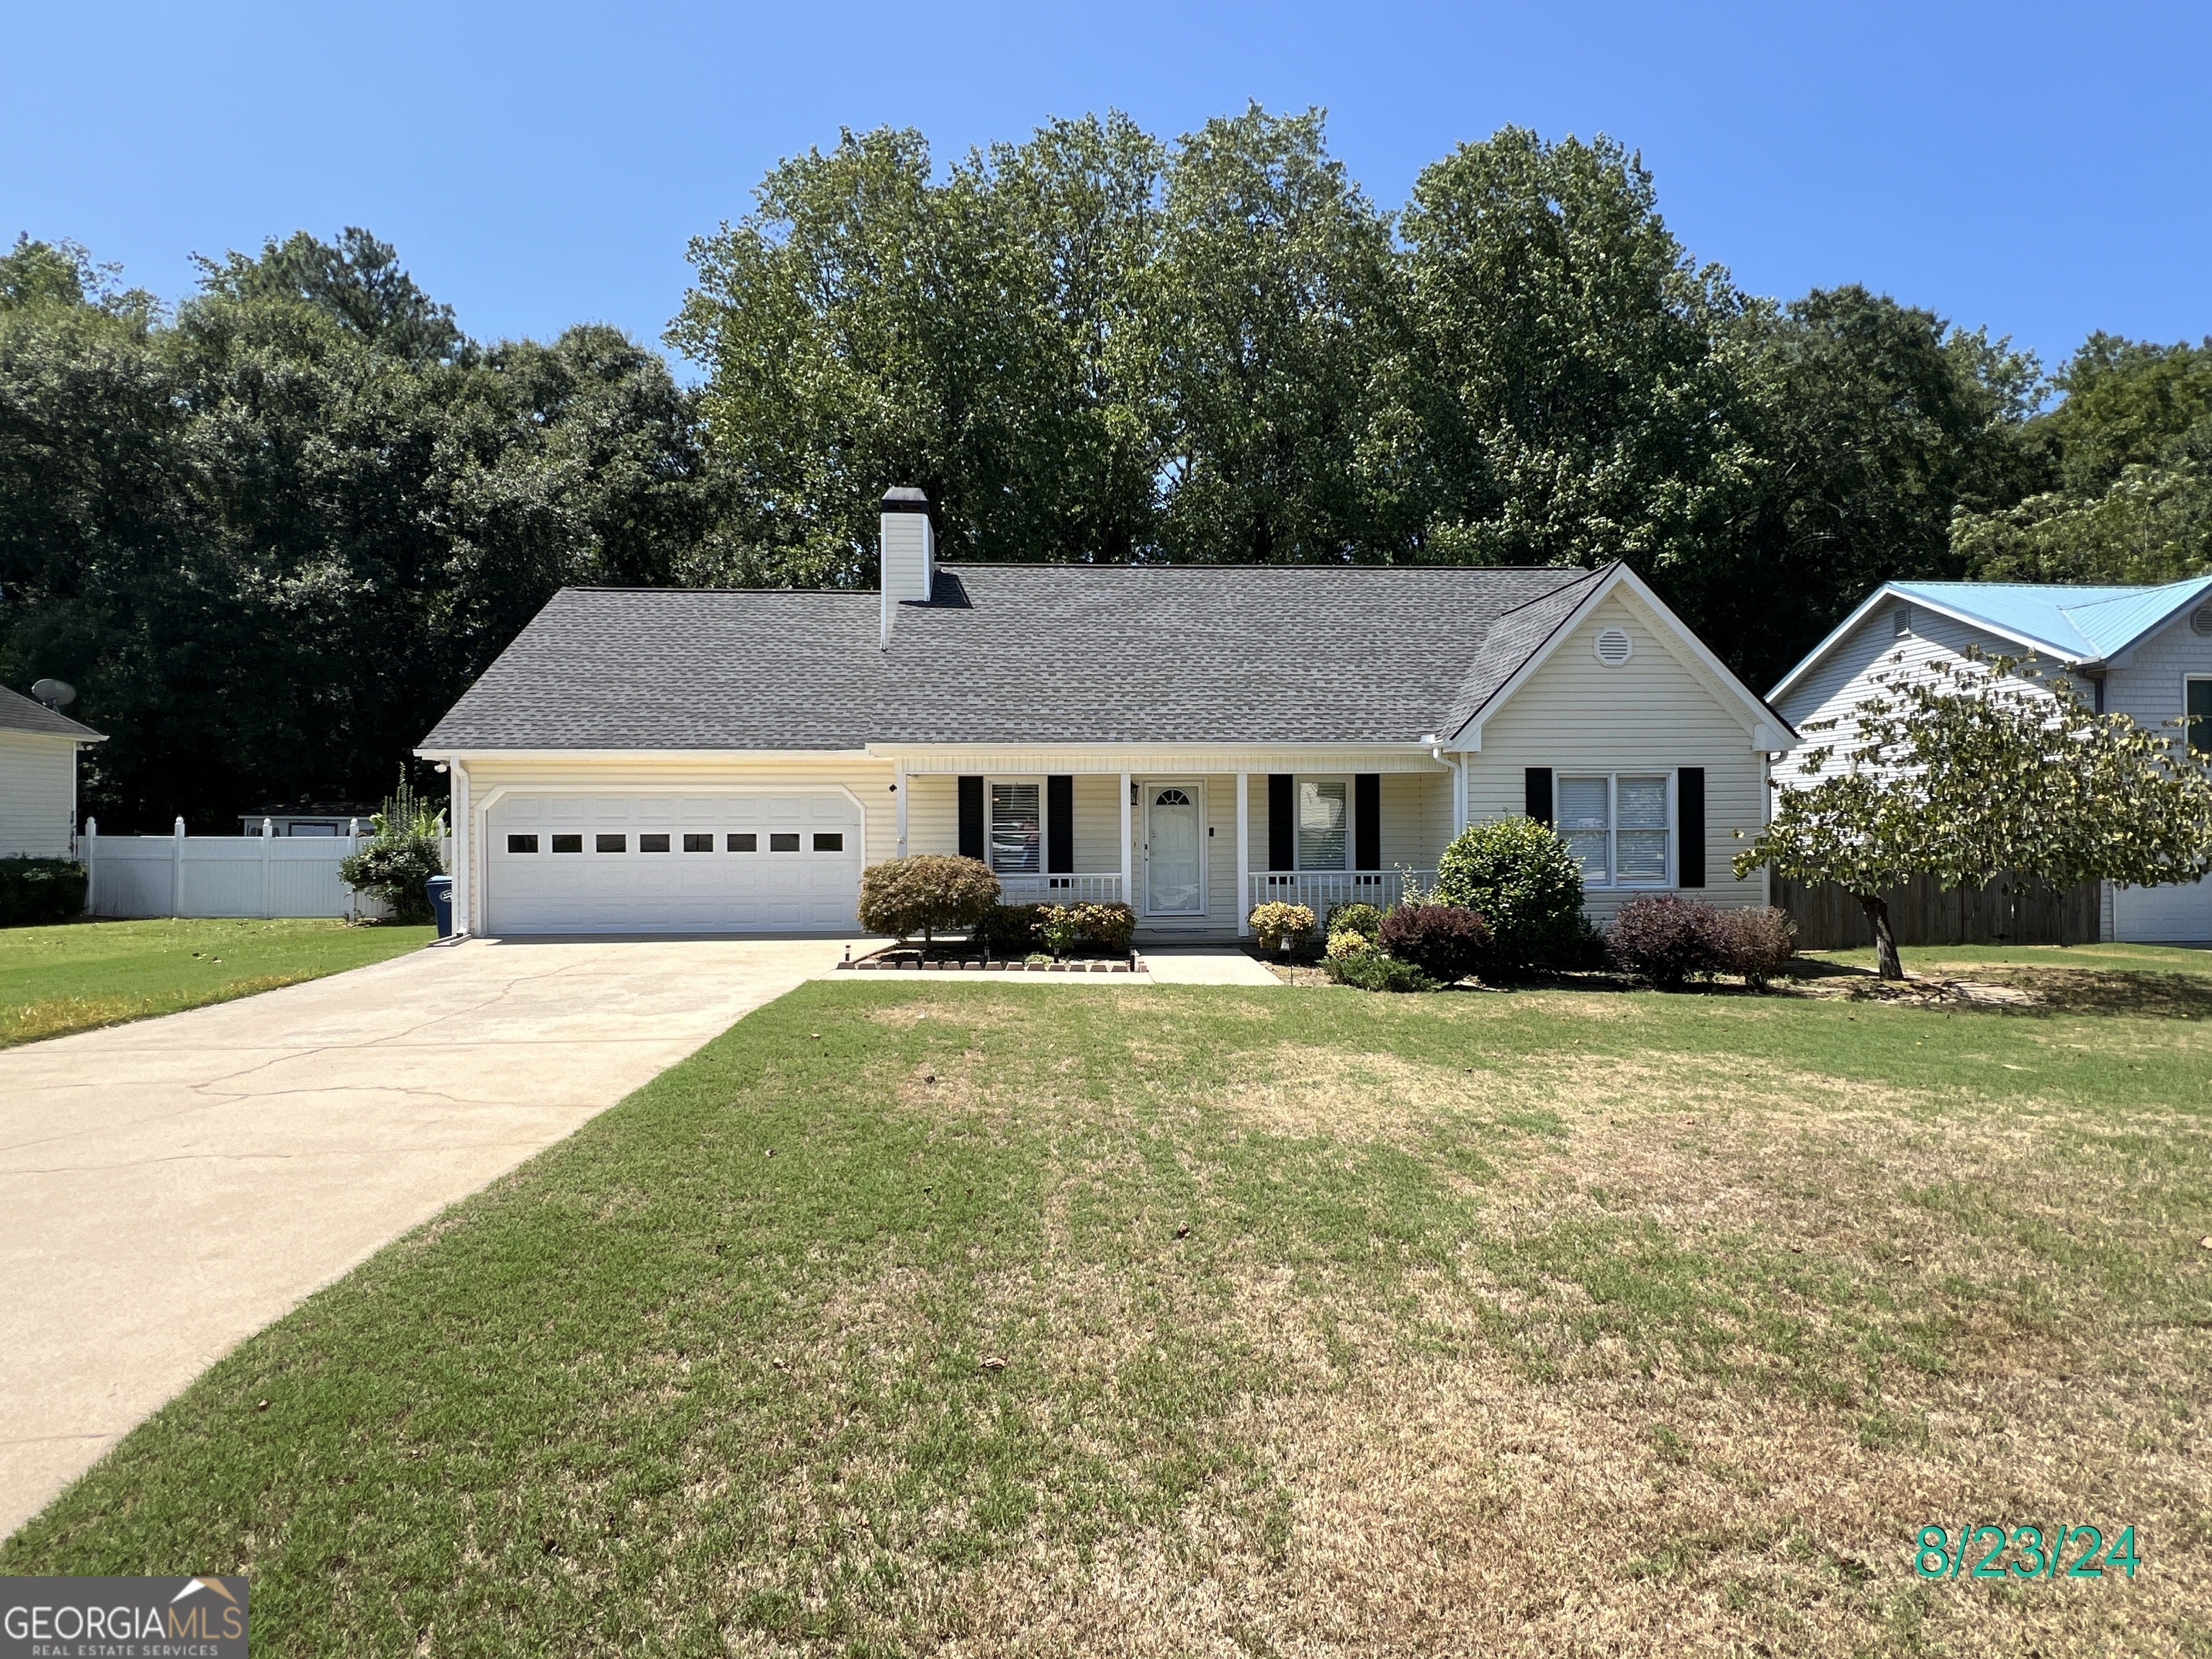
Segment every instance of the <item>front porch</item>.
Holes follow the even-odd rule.
[[[1155,769],[902,771],[895,787],[901,851],[977,856],[994,869],[1006,903],[1127,902],[1135,912],[1139,942],[1225,941],[1249,936],[1247,916],[1255,905],[1278,901],[1306,905],[1321,921],[1335,905],[1361,902],[1385,908],[1399,902],[1409,883],[1431,884],[1436,860],[1453,830],[1452,773],[1424,753],[1388,757],[1397,770],[1378,772],[1367,755],[1338,769],[1286,771],[1162,766]]]

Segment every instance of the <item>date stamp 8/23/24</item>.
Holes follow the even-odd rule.
[[[2107,1547],[2102,1529],[2093,1524],[2065,1525],[2047,1542],[2041,1528],[2030,1524],[2008,1528],[1991,1522],[1961,1526],[1955,1545],[1945,1527],[1930,1523],[1917,1532],[1914,1572],[1922,1579],[2041,1580],[2102,1578],[2109,1571],[2133,1578],[2139,1563],[2134,1526],[2126,1526]]]

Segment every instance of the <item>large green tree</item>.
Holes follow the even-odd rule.
[[[1408,505],[1419,501],[1418,556],[1449,562],[1592,564],[1624,557],[1654,576],[1705,559],[1747,461],[1734,425],[1733,386],[1719,346],[1742,302],[1721,269],[1696,266],[1660,217],[1652,177],[1638,159],[1612,140],[1548,142],[1510,126],[1482,143],[1465,144],[1419,175],[1402,222],[1408,325],[1401,387],[1412,420],[1399,471]]]
[[[2092,336],[2053,380],[2063,400],[2027,426],[2025,442],[2046,467],[2050,486],[2011,506],[1958,514],[1950,532],[1954,556],[1971,574],[1986,579],[2072,582],[2161,582],[2212,570],[2212,337],[2197,346],[2150,344],[2099,333]]]
[[[351,231],[335,246],[301,236],[205,267],[201,289],[171,318],[99,288],[82,260],[72,285],[33,246],[47,270],[36,284],[0,275],[0,292],[34,291],[0,308],[0,677],[15,684],[49,673],[78,684],[77,714],[110,736],[88,763],[85,802],[112,827],[163,827],[175,813],[210,827],[270,798],[380,796],[422,732],[558,586],[574,581],[665,583],[706,535],[714,500],[695,440],[696,414],[658,356],[606,328],[573,329],[551,343],[471,344],[371,236]]]

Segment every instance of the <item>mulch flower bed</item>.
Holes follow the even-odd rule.
[[[1036,972],[1062,973],[1127,973],[1133,970],[1133,958],[1030,961],[943,954],[934,950],[927,954],[913,949],[892,947],[837,964],[842,969],[886,971],[922,970],[943,972],[1012,973]]]

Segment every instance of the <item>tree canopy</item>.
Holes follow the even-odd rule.
[[[114,736],[91,760],[85,802],[121,826],[220,817],[276,797],[380,794],[421,732],[562,582],[866,586],[874,581],[877,501],[893,483],[927,489],[946,556],[975,561],[1633,563],[1754,686],[1768,684],[1882,579],[1974,574],[2137,580],[2212,567],[2212,349],[2093,337],[2053,381],[2004,341],[1856,286],[1760,299],[1680,246],[1641,158],[1620,143],[1503,129],[1433,162],[1396,210],[1370,201],[1328,149],[1324,115],[1251,106],[1165,142],[1117,112],[1061,121],[939,165],[918,131],[854,131],[770,168],[746,214],[691,244],[695,281],[666,336],[702,376],[680,387],[657,352],[605,326],[576,326],[551,341],[479,342],[366,229],[290,236],[200,262],[197,290],[170,310],[75,244],[21,239],[0,260],[0,678],[68,678],[86,719]]]

